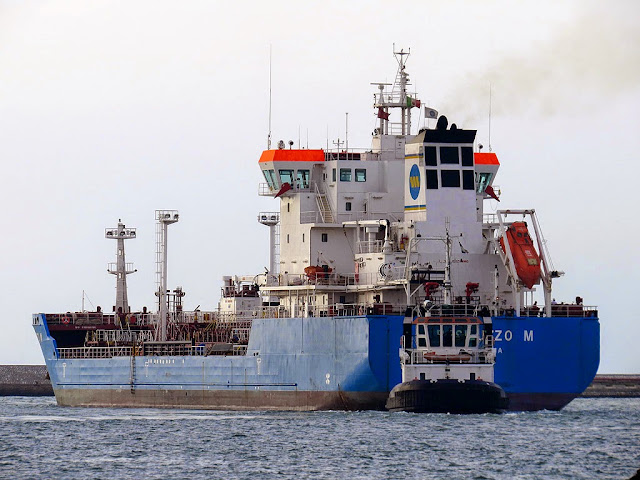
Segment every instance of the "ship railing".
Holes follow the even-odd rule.
[[[333,213],[334,219],[334,223],[340,223],[348,221],[369,220],[387,219],[394,222],[401,218],[401,212],[369,212],[361,211],[359,212],[347,212]],[[317,210],[310,211],[305,211],[300,213],[300,223],[325,223],[322,217],[322,213]],[[332,206],[332,212],[336,212],[335,211]],[[397,247],[395,250],[400,251]]]
[[[342,160],[362,160],[362,157],[366,155],[371,154],[370,149],[364,148],[352,148],[354,147],[346,149],[342,148],[325,149],[325,161]]]
[[[358,285],[374,285],[383,284],[387,281],[402,278],[403,269],[397,269],[389,268],[389,279],[378,272],[348,273],[318,272],[307,274],[282,274],[269,286],[302,286],[311,285],[320,286],[324,285],[329,286],[339,286],[344,287]]]
[[[474,350],[461,348],[458,352],[441,352],[422,348],[424,349],[406,349],[405,351],[409,356],[409,360],[411,364],[463,364],[474,363],[487,364],[494,363],[494,357],[489,349]]]
[[[304,305],[294,306],[293,311],[293,317],[323,317],[346,316],[381,315],[399,314],[404,312],[404,308],[394,306],[389,303],[366,303],[335,303],[328,305]]]
[[[263,182],[258,184],[258,196],[275,196],[279,191],[282,185],[277,185],[273,187],[267,183]],[[302,183],[296,179],[291,185],[291,190],[289,190],[289,193],[294,192],[312,192],[312,186],[311,182],[307,183]]]
[[[597,306],[587,306],[575,304],[566,304],[562,303],[551,305],[551,317],[580,317],[585,318],[594,317],[598,317],[598,311]],[[542,317],[546,316],[544,308],[534,305],[521,308],[518,316],[525,317]],[[515,309],[511,308],[501,308],[498,312],[498,316],[516,317]]]
[[[357,242],[357,254],[377,253],[381,253],[383,248],[384,240],[373,240],[371,241],[363,241]]]
[[[278,191],[278,189],[272,188],[268,183],[264,182],[263,183],[259,183],[258,188],[258,195],[261,196],[271,196],[275,195]]]
[[[116,329],[104,330],[98,329],[96,330],[87,331],[85,339],[85,343],[92,342],[106,343],[110,342],[114,343],[123,342],[134,343],[152,341],[154,337],[154,332],[150,330],[126,330]]]
[[[339,212],[337,215],[339,223],[347,221],[372,220],[388,220],[392,222],[399,221],[399,219],[403,218],[403,212],[390,212],[386,211],[382,212],[370,211],[353,211],[349,212]]]
[[[85,347],[58,348],[58,358],[63,359],[86,359],[109,358],[116,357],[131,356],[132,352],[132,346],[89,346]]]
[[[483,224],[486,225],[498,225],[499,223],[498,215],[495,213],[488,213],[483,214]]]
[[[170,341],[168,342],[148,342],[143,344],[141,348],[139,347],[136,352],[137,355],[154,356],[204,356],[206,351],[206,347],[204,344],[192,345],[191,342],[175,341]]]
[[[554,317],[598,317],[598,310],[597,306],[587,306],[575,304],[562,304],[551,305],[551,316]]]
[[[65,312],[67,313],[45,314],[47,324],[52,325],[76,325],[80,326],[87,325],[113,325],[117,326],[136,325],[148,325],[152,323],[151,314],[143,312],[136,312],[125,314],[106,314],[102,312]]]

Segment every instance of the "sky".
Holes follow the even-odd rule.
[[[583,297],[586,305],[597,305],[601,323],[601,373],[640,373],[640,314],[633,306],[640,285],[636,181],[640,175],[640,3],[633,1],[430,1],[254,1],[0,1],[0,197],[4,225],[0,239],[0,293],[5,312],[0,318],[0,364],[38,364],[44,361],[31,326],[31,313],[78,310],[99,305],[109,311],[115,300],[115,278],[106,272],[107,263],[115,261],[115,242],[104,239],[104,229],[122,222],[137,229],[138,237],[126,243],[126,255],[139,271],[128,277],[131,308],[154,307],[155,273],[155,209],[179,209],[182,219],[169,230],[169,285],[184,287],[186,308],[215,309],[223,275],[260,273],[268,263],[268,228],[257,223],[257,212],[278,210],[277,200],[257,196],[261,176],[257,161],[267,144],[270,84],[272,138],[318,149],[345,137],[347,112],[349,147],[368,148],[376,123],[371,82],[393,82],[397,70],[392,49],[410,51],[407,69],[418,97],[462,128],[478,129],[477,140],[497,154],[502,166],[495,182],[501,190],[500,208],[535,208],[555,267],[567,273],[553,284],[558,301]]]

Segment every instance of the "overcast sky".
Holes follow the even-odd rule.
[[[501,208],[536,208],[556,268],[567,273],[555,283],[555,298],[569,302],[580,294],[588,305],[598,305],[601,319],[601,373],[640,373],[640,315],[634,306],[640,285],[637,218],[640,136],[640,3],[632,0],[602,2],[424,1],[220,2],[212,1],[0,1],[0,197],[3,209],[0,270],[0,295],[6,312],[0,318],[0,363],[44,363],[31,326],[31,313],[80,310],[84,289],[88,308],[99,305],[109,311],[115,297],[115,280],[105,269],[115,258],[115,242],[104,239],[104,227],[116,227],[119,218],[138,231],[138,238],[127,243],[127,258],[139,271],[129,277],[129,299],[133,308],[154,307],[155,273],[154,209],[179,209],[182,220],[169,228],[169,284],[186,289],[186,308],[214,309],[217,305],[222,275],[260,273],[268,263],[268,229],[255,221],[258,212],[278,209],[278,201],[256,196],[261,177],[257,162],[267,140],[269,101],[269,50],[272,46],[273,137],[319,149],[345,135],[345,113],[349,112],[349,146],[367,148],[376,123],[370,82],[393,81],[397,70],[392,47],[411,49],[407,70],[420,99],[463,128],[478,129],[478,140],[488,147],[489,85],[492,92],[491,146],[500,159]]]

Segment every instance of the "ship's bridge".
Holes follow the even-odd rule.
[[[267,184],[261,184],[259,194],[268,196],[289,194],[298,191],[310,190],[311,184],[311,178],[314,165],[320,164],[325,161],[325,152],[320,149],[279,149],[263,151],[259,163]]]

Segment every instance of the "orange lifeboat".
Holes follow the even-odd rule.
[[[313,266],[309,266],[304,269],[304,271],[308,278],[313,281],[317,279],[324,279],[329,277],[329,275],[332,271],[332,269],[326,266],[320,266],[317,265]]]
[[[524,285],[530,289],[539,282],[541,273],[540,268],[540,259],[529,233],[525,222],[515,222],[508,227],[506,235],[509,242],[509,246],[512,254],[518,276]],[[503,238],[500,238],[500,244],[504,252],[505,250]]]

